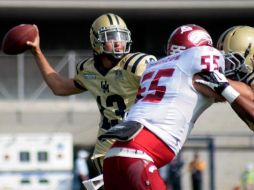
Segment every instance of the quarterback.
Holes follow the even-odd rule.
[[[39,33],[35,40],[36,41],[26,43],[32,47],[32,53],[42,74],[44,79],[55,95],[63,96],[75,94],[88,91],[92,94],[97,102],[101,117],[100,126],[98,135],[102,134],[110,128],[122,121],[126,111],[128,111],[129,107],[134,103],[141,76],[148,62],[156,60],[154,56],[143,53],[130,53],[130,49],[132,41],[130,32],[127,27],[123,19],[117,15],[110,13],[106,14],[103,14],[94,21],[90,29],[90,41],[94,56],[77,64],[77,73],[75,77],[71,79],[66,79],[54,70],[49,63],[41,50],[40,45]],[[92,158],[98,171],[101,172],[102,165],[104,156],[109,147],[111,146],[113,141],[112,140],[98,141],[97,140]]]
[[[183,51],[161,59],[156,62],[150,62],[147,67],[143,75],[141,80],[136,103],[131,108],[125,122],[117,125],[104,134],[99,137],[99,139],[115,139],[117,140],[106,154],[103,167],[104,184],[105,190],[166,190],[166,186],[158,172],[158,168],[170,163],[182,148],[196,121],[205,110],[216,101],[222,101],[226,100],[231,104],[238,105],[240,99],[246,99],[247,102],[253,100],[253,96],[247,98],[232,87],[223,74],[225,67],[224,57],[218,50],[212,47],[212,43],[210,35],[203,29],[188,25],[180,27],[170,37],[168,50],[172,49],[170,41],[177,37],[185,35],[185,39],[191,40],[192,44]]]

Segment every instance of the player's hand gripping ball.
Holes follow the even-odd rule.
[[[36,29],[33,25],[29,24],[20,24],[10,29],[5,35],[2,42],[2,49],[5,54],[14,55],[22,53],[28,49],[31,48],[25,43],[28,41],[34,41],[35,38],[37,34],[37,30]]]

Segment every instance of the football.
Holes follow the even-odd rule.
[[[35,27],[31,24],[20,24],[10,29],[5,35],[2,41],[2,50],[5,54],[14,55],[22,53],[28,49],[29,49],[29,45],[28,47],[26,43],[28,41],[34,41],[35,38],[37,34],[37,31]]]

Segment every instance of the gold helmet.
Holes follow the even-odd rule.
[[[232,27],[231,27],[224,31],[220,36],[217,42],[216,47],[218,50],[225,51],[223,49],[223,45],[226,35],[233,30],[239,27],[242,27],[240,26],[234,26]]]
[[[131,35],[123,19],[117,15],[111,13],[107,13],[102,15],[95,20],[92,25],[90,29],[90,40],[93,51],[95,55],[99,55],[103,54],[112,55],[113,57],[118,59],[124,57],[122,56],[130,52],[130,47],[132,42],[131,39]],[[114,42],[117,42],[115,41],[123,43],[124,49],[120,52],[115,50]],[[105,50],[104,46],[106,42],[111,42],[112,44],[112,51],[109,51]]]
[[[217,43],[217,48],[225,53],[226,69],[225,74],[229,73],[233,74],[234,73],[238,73],[237,75],[242,77],[236,77],[240,80],[242,80],[247,76],[245,75],[253,71],[254,48],[254,28],[249,26],[234,26],[225,31],[220,37]]]

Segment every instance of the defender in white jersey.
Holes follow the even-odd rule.
[[[136,102],[131,108],[128,114],[126,121],[112,128],[106,133],[98,138],[103,139],[112,138],[117,140],[105,156],[103,169],[104,183],[105,190],[166,190],[166,187],[157,169],[167,164],[172,160],[182,147],[193,127],[195,122],[198,118],[210,105],[216,101],[224,101],[225,99],[231,103],[236,101],[241,95],[229,85],[227,81],[219,71],[224,72],[224,59],[222,54],[217,50],[210,46],[203,46],[199,47],[191,47],[183,52],[172,55],[159,60],[157,62],[149,63],[142,77]],[[214,83],[203,80],[200,76],[210,76],[206,73],[212,73],[216,79]],[[211,84],[218,84],[218,85],[211,90]],[[214,90],[218,93],[222,90],[221,96],[215,93]]]
[[[240,91],[245,91],[249,93],[248,97],[252,96],[251,93],[250,88],[242,84],[236,83],[233,81],[240,81],[245,83],[250,86],[253,91],[252,83],[254,80],[254,72],[253,68],[254,64],[253,60],[254,56],[254,48],[253,44],[254,40],[254,28],[249,26],[235,26],[228,29],[222,33],[217,43],[217,49],[221,50],[223,53],[225,61],[225,76],[229,79],[231,84],[235,88]],[[189,25],[184,25],[177,28],[175,30],[171,35],[168,41],[167,50],[167,55],[172,55],[194,46],[207,45],[211,45],[213,40],[209,40],[209,35],[207,31],[203,28],[197,25],[191,24],[187,24]],[[254,124],[247,119],[249,117],[243,117],[241,112],[233,107],[234,111],[238,114],[243,121],[245,121],[249,128],[254,132]],[[252,103],[249,104],[252,105]]]
[[[206,46],[188,49],[181,54],[170,56],[148,65],[141,81],[139,96],[140,98],[132,108],[128,115],[127,120],[136,121],[143,124],[148,129],[155,134],[161,139],[177,154],[181,148],[192,128],[194,123],[202,112],[214,102],[214,98],[207,98],[202,94],[197,92],[193,86],[192,81],[194,75],[200,72],[211,72],[220,68],[224,71],[224,60],[220,53],[216,49]]]
[[[126,120],[121,126],[125,126],[131,128],[134,122],[141,128],[138,134],[126,142],[117,141],[108,152],[104,161],[103,173],[105,190],[150,189],[162,190],[167,189],[163,181],[160,177],[157,169],[169,163],[181,149],[195,122],[201,113],[213,103],[215,99],[199,92],[195,87],[193,80],[195,74],[202,72],[210,72],[220,69],[224,70],[224,60],[222,54],[214,48],[206,46],[202,47],[196,47],[186,50],[182,53],[167,57],[148,65],[141,80],[137,102],[131,107]],[[119,177],[113,179],[123,168],[126,172],[121,173]],[[121,187],[120,184],[126,184]]]

